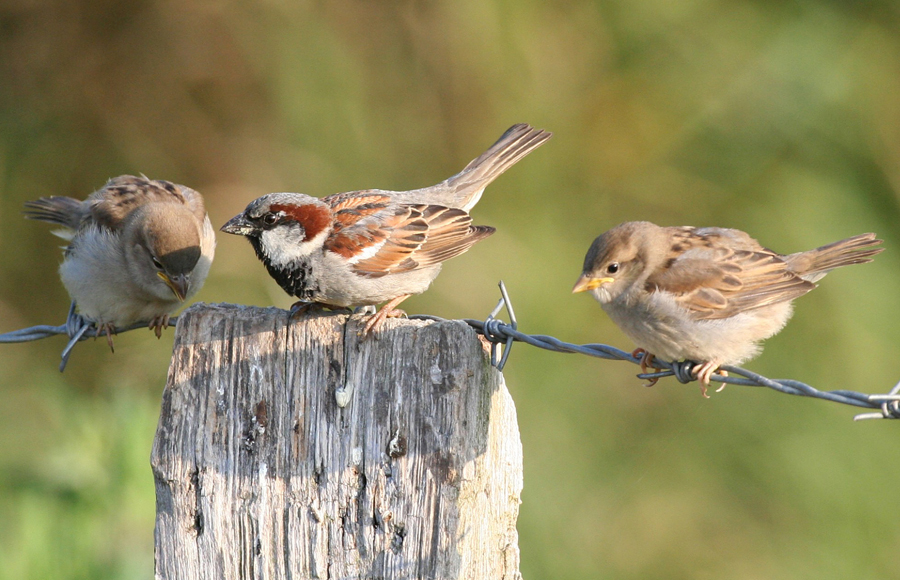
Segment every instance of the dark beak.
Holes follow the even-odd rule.
[[[180,274],[173,276],[169,276],[162,272],[158,272],[158,275],[172,291],[180,301],[184,301],[189,288],[190,283],[188,277],[184,274]]]
[[[221,231],[232,234],[246,236],[253,234],[256,229],[254,225],[246,219],[244,212],[235,216],[220,228]]]

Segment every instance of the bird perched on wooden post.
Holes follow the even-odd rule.
[[[203,286],[214,256],[215,234],[207,215],[201,195],[193,189],[166,181],[124,175],[109,180],[106,185],[83,201],[63,196],[46,197],[25,203],[27,218],[49,222],[65,227],[53,233],[69,241],[60,270],[61,279],[81,315],[97,326],[98,334],[106,334],[109,347],[113,348],[112,335],[116,329],[145,320],[159,338],[162,329],[168,327],[169,315]]]
[[[319,198],[297,193],[271,193],[255,200],[222,227],[222,231],[247,237],[268,272],[288,294],[301,299],[292,310],[314,303],[333,308],[343,308],[386,303],[364,326],[363,335],[375,331],[386,317],[403,315],[395,306],[410,296],[424,292],[439,273],[442,262],[466,251],[475,243],[491,235],[495,229],[487,226],[473,226],[469,211],[479,200],[486,186],[517,162],[551,137],[551,133],[518,123],[510,128],[496,143],[457,174],[438,184],[420,189],[400,192],[374,189],[341,193]]]
[[[572,292],[590,291],[610,317],[638,346],[633,356],[641,355],[642,371],[652,364],[654,355],[673,361],[685,359],[700,363],[691,370],[700,382],[704,397],[712,374],[722,365],[737,365],[757,355],[761,349],[758,343],[780,331],[792,315],[792,300],[814,289],[817,281],[834,268],[868,262],[883,249],[873,233],[862,234],[811,250],[787,255],[782,255],[765,248],[743,231],[725,228],[663,227],[647,222],[628,222],[615,227],[595,239],[585,258],[582,273]]]

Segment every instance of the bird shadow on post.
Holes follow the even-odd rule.
[[[156,482],[157,508],[155,539],[156,577],[161,579],[450,578],[520,579],[516,524],[522,482],[522,453],[513,401],[475,332],[463,322],[388,320],[378,334],[362,342],[356,334],[364,319],[334,313],[291,321],[284,310],[203,304],[191,307],[180,316],[151,461]]]

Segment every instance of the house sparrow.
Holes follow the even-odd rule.
[[[366,335],[375,330],[385,318],[404,314],[395,307],[410,295],[423,293],[439,273],[443,261],[463,253],[471,246],[495,232],[493,227],[473,226],[468,212],[479,200],[486,186],[526,155],[550,138],[551,133],[534,129],[526,124],[516,124],[483,154],[468,164],[461,172],[434,186],[402,192],[373,189],[336,194],[321,198],[295,193],[272,193],[256,199],[221,228],[223,232],[246,236],[270,274],[288,294],[301,299],[296,305],[314,303],[332,308],[364,306],[387,302],[366,324],[362,333]]]
[[[634,355],[643,354],[641,361],[644,371],[655,355],[674,361],[683,358],[700,363],[691,370],[700,382],[704,397],[712,374],[722,365],[737,365],[757,355],[760,350],[759,342],[778,333],[792,315],[792,300],[814,289],[817,281],[834,268],[868,262],[884,249],[875,247],[882,242],[869,232],[804,252],[782,255],[765,248],[743,231],[725,228],[663,227],[647,222],[628,222],[609,230],[594,241],[586,255],[582,273],[572,292],[590,291],[610,317],[639,346]]]
[[[169,316],[181,303],[195,294],[203,285],[214,255],[215,234],[205,210],[201,195],[192,189],[165,181],[125,175],[112,179],[83,201],[61,196],[45,197],[25,204],[27,218],[58,224],[66,228],[53,233],[69,241],[60,270],[62,282],[84,318],[96,324],[99,334],[105,333],[111,349],[114,329],[146,320],[159,338],[163,328],[168,326]]]

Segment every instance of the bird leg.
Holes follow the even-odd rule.
[[[322,310],[327,309],[334,311],[341,310],[352,312],[349,308],[317,302],[309,302],[300,300],[291,305],[289,319],[292,320],[299,318],[310,312],[314,309]]]
[[[168,327],[170,318],[169,314],[165,314],[154,317],[149,323],[148,328],[153,331],[158,339],[162,338],[161,337],[162,331]]]
[[[701,385],[701,390],[703,398],[708,398],[707,389],[710,384],[710,378],[712,374],[718,371],[719,374],[723,376],[729,376],[727,371],[719,370],[719,365],[713,361],[709,361],[693,367],[691,374],[695,376]],[[715,392],[719,392],[724,389],[726,383],[723,383]]]
[[[642,374],[647,372],[648,368],[652,368],[658,371],[663,368],[653,365],[655,355],[642,348],[637,348],[630,354],[634,357],[640,356],[640,366]],[[660,377],[656,377],[648,379],[648,383],[644,384],[645,387],[653,387],[658,381]]]
[[[95,338],[105,334],[107,338],[107,342],[112,352],[114,353],[113,335],[116,334],[115,329],[115,324],[109,323],[105,323],[97,325],[97,333]]]
[[[360,334],[365,338],[375,331],[383,322],[386,318],[406,316],[405,311],[394,308],[411,295],[401,295],[391,300],[382,307],[366,324]]]
[[[314,306],[320,306],[315,302],[298,301],[291,305],[289,310],[290,314],[289,319],[292,320],[303,316],[309,312]]]

